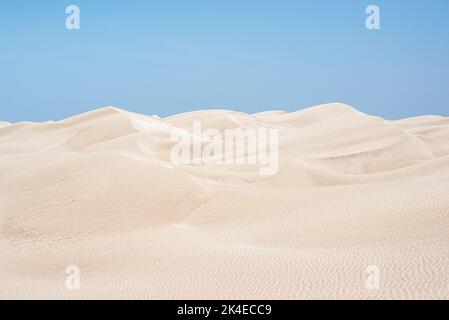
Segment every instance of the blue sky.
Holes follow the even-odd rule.
[[[227,108],[251,113],[271,109],[294,110],[326,102],[344,102],[362,111],[392,119],[424,114],[449,115],[449,0],[396,0],[392,1],[328,0],[301,1],[273,0],[146,1],[102,0],[44,1],[0,0],[0,120],[14,122],[22,120],[42,121],[59,119],[99,107],[111,105],[141,113],[165,116],[181,112],[209,108]],[[370,31],[365,28],[365,8],[371,4],[379,5],[381,12],[381,31]],[[65,7],[72,4],[78,5],[81,12],[81,30],[65,29]]]

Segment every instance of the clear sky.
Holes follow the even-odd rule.
[[[227,108],[251,113],[264,110],[279,109],[290,111],[327,102],[345,102],[364,112],[392,119],[424,114],[449,115],[449,0],[309,0],[211,0],[147,1],[119,0],[39,0],[0,0],[0,120],[14,122],[22,120],[56,120],[99,107],[111,105],[141,113],[165,116],[181,112],[209,108]],[[381,9],[381,30],[371,31],[365,27],[365,8],[372,3]],[[67,30],[65,7],[72,4],[78,5],[81,12],[81,30]]]

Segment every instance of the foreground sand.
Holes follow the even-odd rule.
[[[328,104],[290,113],[275,111],[249,115],[231,111],[201,111],[178,115],[163,119],[140,115],[114,108],[104,108],[57,122],[0,124],[0,298],[65,298],[225,299],[252,299],[443,298],[449,298],[449,119],[437,116],[425,116],[396,121],[388,121],[360,113],[345,104]],[[192,120],[201,120],[204,127],[221,129],[254,126],[277,128],[280,132],[280,164],[278,175],[261,177],[253,166],[177,166],[171,164],[167,156],[170,147],[165,133],[151,133],[151,128],[169,132],[175,128],[191,130]],[[81,273],[80,290],[68,290],[65,284],[68,265],[78,265]],[[378,266],[380,286],[378,290],[369,290],[366,285],[369,265]]]

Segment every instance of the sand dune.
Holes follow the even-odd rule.
[[[416,299],[449,299],[449,118],[437,116],[427,116],[391,121],[361,113],[349,106],[341,104],[326,104],[294,112],[272,111],[250,115],[226,110],[195,111],[164,118],[142,115],[111,107],[100,109],[56,122],[0,124],[0,299],[58,298],[167,299]],[[261,175],[256,165],[205,164],[191,165],[173,163],[169,157],[175,143],[170,135],[190,138],[202,145],[209,143],[208,137],[195,136],[191,126],[194,121],[201,121],[202,129],[206,129],[271,128],[279,132],[279,168],[275,175]],[[72,264],[80,269],[80,290],[69,290],[66,286],[66,268]],[[370,266],[378,268],[378,287],[366,286],[371,276]]]

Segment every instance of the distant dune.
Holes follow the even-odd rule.
[[[197,111],[163,118],[142,115],[110,107],[100,109],[56,122],[0,124],[0,298],[167,299],[449,299],[449,117],[428,116],[392,121],[364,114],[347,105],[326,104],[294,112],[273,111],[251,114],[222,110]],[[279,168],[275,175],[262,176],[255,165],[202,164],[198,165],[175,164],[170,161],[170,151],[174,147],[169,134],[191,135],[193,121],[201,121],[202,129],[269,128],[279,131]],[[78,266],[80,271],[80,290],[66,289],[66,268],[71,265]],[[373,265],[377,283],[371,285]]]

